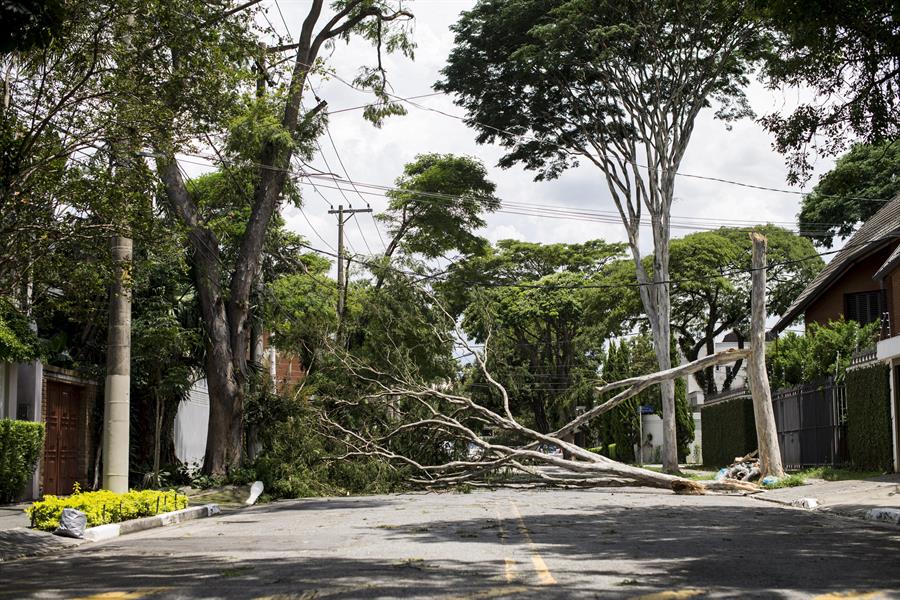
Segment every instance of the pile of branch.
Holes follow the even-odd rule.
[[[748,358],[750,349],[729,349],[668,370],[615,382],[598,387],[598,394],[623,389],[612,398],[580,415],[554,432],[544,434],[522,425],[511,413],[508,391],[488,371],[483,353],[475,353],[477,363],[486,380],[502,397],[502,410],[495,411],[464,395],[399,379],[394,375],[379,373],[364,374],[365,369],[346,354],[344,360],[350,371],[369,381],[377,391],[364,396],[361,401],[368,404],[382,403],[394,417],[395,423],[381,423],[378,432],[353,430],[326,414],[322,418],[332,431],[331,435],[349,447],[346,457],[379,457],[393,463],[408,465],[417,473],[411,482],[430,487],[462,485],[496,485],[500,483],[527,483],[560,486],[647,486],[672,490],[678,493],[701,494],[711,490],[722,491],[755,492],[760,489],[754,484],[727,479],[716,481],[695,481],[622,463],[586,450],[569,441],[577,429],[651,386],[713,366]],[[479,450],[458,459],[436,464],[425,464],[392,449],[392,440],[413,433],[422,436],[439,436]],[[545,453],[542,448],[561,448],[563,455]],[[522,441],[515,444],[498,442],[497,439],[514,439]],[[482,436],[477,430],[493,431],[492,437]]]

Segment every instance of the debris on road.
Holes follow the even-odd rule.
[[[715,478],[716,481],[722,481],[727,479],[731,479],[744,482],[750,482],[759,479],[761,474],[759,460],[755,457],[757,450],[743,457],[736,457],[734,462],[727,467],[720,469]]]
[[[262,493],[264,489],[264,484],[260,481],[254,481],[250,488],[250,493],[248,498],[245,503],[247,505],[251,505],[255,504],[259,497]]]
[[[799,498],[791,501],[791,506],[807,509],[814,509],[818,507],[820,502],[815,498]]]
[[[865,518],[869,520],[873,520],[891,523],[900,525],[900,509],[894,508],[874,508],[867,511]]]

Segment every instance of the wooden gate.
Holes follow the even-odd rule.
[[[66,495],[71,493],[74,483],[80,479],[79,459],[83,451],[82,410],[82,386],[56,381],[47,381],[46,424],[46,439],[42,470],[43,474],[43,494]]]

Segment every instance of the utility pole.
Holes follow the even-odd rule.
[[[109,322],[107,352],[107,370],[104,393],[104,423],[102,440],[103,488],[118,493],[127,493],[129,488],[130,416],[130,362],[131,356],[132,272],[133,246],[129,225],[112,237],[110,250],[114,268],[114,281],[112,285],[109,303]],[[126,29],[122,36],[123,45],[131,51],[133,47],[131,33],[135,20],[132,14],[126,16]],[[130,154],[127,162],[116,161],[114,168],[118,171],[127,167],[134,159]],[[113,147],[114,156],[121,159],[122,147]],[[121,186],[121,179],[116,176],[116,180]],[[129,143],[130,150],[133,138]]]
[[[338,303],[337,312],[339,323],[343,319],[345,304],[347,283],[345,279],[344,252],[344,224],[357,213],[371,213],[372,209],[368,207],[364,209],[356,209],[352,208],[344,209],[343,205],[339,205],[337,209],[328,210],[329,214],[336,214],[338,217],[338,270],[337,274],[338,284]]]
[[[105,386],[105,408],[103,438],[103,488],[118,493],[128,492],[130,419],[130,355],[131,321],[131,286],[132,239],[117,234],[113,239],[111,248],[115,271],[115,279],[111,292],[109,311],[109,325],[107,355],[107,372]]]

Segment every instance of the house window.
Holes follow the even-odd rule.
[[[864,325],[873,322],[880,322],[884,309],[883,294],[881,290],[876,291],[846,294],[845,297],[845,319],[852,320]]]

